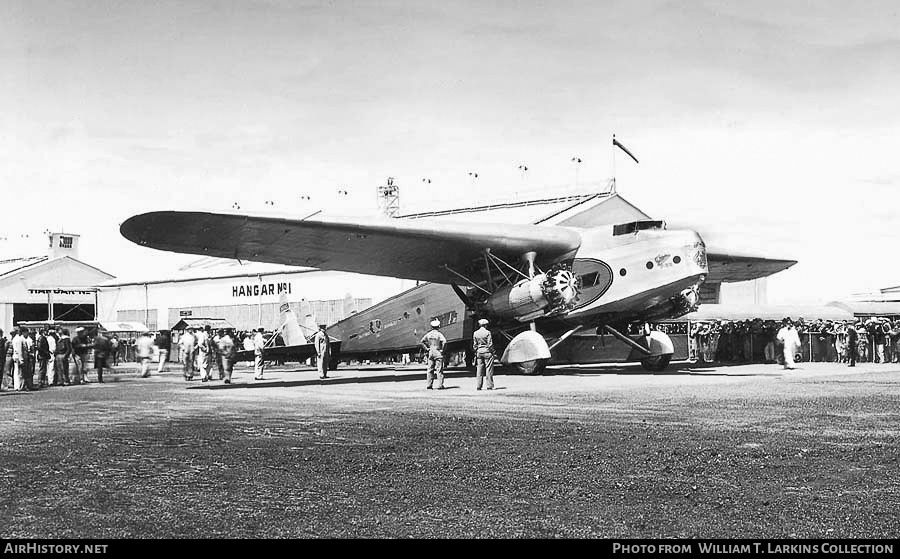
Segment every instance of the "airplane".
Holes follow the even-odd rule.
[[[663,371],[675,353],[672,341],[664,332],[647,328],[636,340],[622,332],[631,323],[676,318],[698,308],[700,287],[712,273],[726,276],[736,270],[749,280],[791,267],[796,261],[708,250],[699,233],[690,228],[668,229],[664,221],[649,219],[644,213],[623,213],[612,201],[622,202],[618,194],[608,194],[597,218],[574,217],[566,221],[517,224],[418,218],[297,219],[293,217],[229,212],[157,211],[134,215],[120,225],[120,234],[138,245],[168,251],[384,276],[428,282],[422,292],[446,293],[448,286],[470,314],[488,319],[503,336],[494,336],[505,346],[500,361],[527,374],[539,372],[548,364],[552,350],[572,335],[588,330],[608,332],[632,348],[627,360],[638,360],[647,371]],[[404,347],[416,348],[416,339]]]
[[[316,349],[312,339],[315,334],[315,330],[308,337],[303,334],[302,328],[284,293],[279,297],[279,312],[281,319],[281,325],[267,341],[264,347],[263,355],[264,361],[304,361],[317,355]],[[255,350],[250,350],[240,350],[236,352],[235,361],[255,361]],[[329,336],[332,356],[340,353],[341,341]],[[285,345],[277,345],[279,334]]]

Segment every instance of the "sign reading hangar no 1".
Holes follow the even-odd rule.
[[[232,296],[236,297],[272,295],[285,293],[286,294],[291,294],[291,282],[283,282],[279,283],[261,283],[232,286]]]

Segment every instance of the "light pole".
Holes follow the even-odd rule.
[[[575,177],[575,186],[577,189],[578,185],[578,181],[579,167],[582,161],[581,157],[573,156],[571,160],[572,161],[574,165]]]

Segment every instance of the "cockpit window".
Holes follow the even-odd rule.
[[[614,225],[613,230],[613,235],[616,236],[628,234],[643,230],[658,229],[665,229],[666,225],[665,221],[657,220],[645,220],[641,221],[636,221],[622,224]]]

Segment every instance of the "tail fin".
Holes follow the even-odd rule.
[[[287,300],[286,295],[282,292],[280,300],[279,310],[283,328],[282,335],[286,346],[301,345],[306,343],[306,339],[302,332],[296,316]]]

